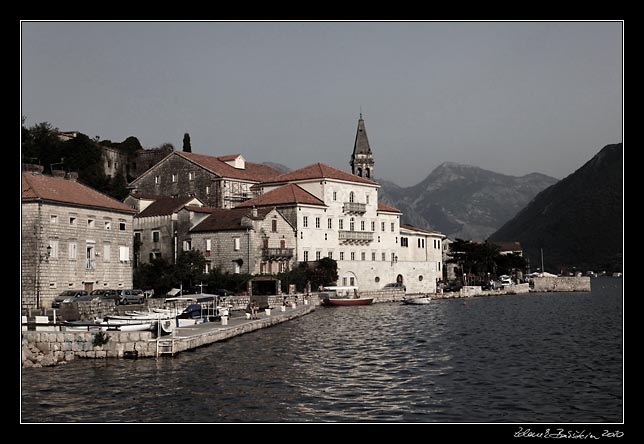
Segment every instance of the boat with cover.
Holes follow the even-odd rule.
[[[429,304],[431,300],[431,297],[427,296],[404,296],[402,300],[403,304],[410,305],[422,305]]]

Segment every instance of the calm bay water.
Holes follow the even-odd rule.
[[[169,358],[132,360],[79,360],[60,367],[22,370],[22,422],[439,422],[448,423],[471,422],[621,422],[623,374],[622,336],[622,279],[612,278],[592,279],[592,293],[550,293],[478,298],[466,300],[437,300],[426,306],[379,304],[363,307],[318,308],[314,313],[292,321]]]

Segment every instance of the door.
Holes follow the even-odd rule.
[[[84,282],[84,290],[88,292],[88,293],[92,291],[93,289],[93,282]]]

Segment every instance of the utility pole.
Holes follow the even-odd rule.
[[[544,269],[543,252],[543,248],[540,249],[541,253],[541,269],[542,275],[545,271]]]

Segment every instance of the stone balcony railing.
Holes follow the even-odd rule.
[[[362,245],[371,243],[373,240],[373,232],[357,231],[339,231],[338,238],[341,243],[348,244],[362,244]]]
[[[364,214],[366,211],[366,204],[364,203],[349,202],[345,202],[343,208],[343,212],[346,214]]]
[[[262,248],[262,257],[266,259],[280,259],[278,258],[288,259],[292,258],[294,254],[294,248]]]

